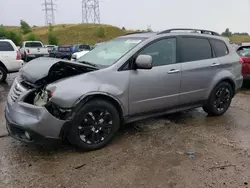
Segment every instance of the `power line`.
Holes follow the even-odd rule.
[[[55,6],[56,8],[56,4],[52,1],[54,0],[44,0],[44,3],[41,5],[44,6],[43,12],[44,10],[45,12],[45,25],[54,25],[55,23],[55,16],[54,11],[56,10]]]
[[[82,0],[82,23],[99,23],[100,25],[100,15],[99,0]]]

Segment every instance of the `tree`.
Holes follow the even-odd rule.
[[[58,45],[58,40],[54,32],[53,31],[53,27],[51,24],[49,27],[48,39],[48,43],[51,45]]]
[[[6,38],[11,39],[18,47],[20,45],[22,40],[22,36],[19,32],[13,31],[10,31],[6,32]]]
[[[122,27],[122,30],[126,30],[126,28],[124,27]]]
[[[37,36],[33,33],[32,32],[27,35],[27,40],[30,41],[38,41],[39,40]]]
[[[32,29],[28,23],[22,20],[20,20],[21,29],[23,33],[23,34],[27,34],[33,31],[32,30]]]
[[[6,37],[6,31],[3,25],[0,25],[0,37]]]
[[[228,37],[232,36],[232,33],[229,29],[228,27],[222,34],[223,36]]]
[[[147,27],[147,32],[152,32],[151,26],[149,24]]]

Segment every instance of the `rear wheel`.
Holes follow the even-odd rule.
[[[7,73],[5,69],[6,68],[4,68],[0,66],[0,82],[4,82],[5,81],[7,77]]]
[[[97,99],[97,100],[88,102],[77,112],[73,121],[74,122],[69,133],[68,140],[74,145],[86,151],[94,150],[99,149],[103,147],[109,143],[114,137],[120,126],[120,120],[118,112],[116,108],[110,103],[106,101]]]
[[[219,116],[224,114],[228,109],[231,103],[231,102],[233,95],[233,90],[231,85],[227,82],[222,82],[216,86],[213,90],[206,104],[206,105],[203,106],[203,110],[212,116]]]

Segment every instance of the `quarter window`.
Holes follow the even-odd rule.
[[[180,47],[181,53],[181,58],[182,62],[186,62],[202,60],[208,59],[212,58],[212,55],[211,46],[208,40],[204,38],[182,37],[184,38],[181,38],[181,49]]]
[[[144,49],[138,54],[140,55],[150,55],[152,58],[153,62],[153,66],[159,66],[171,64],[176,63],[176,38],[167,38],[169,39],[164,39],[157,41],[152,44],[151,44]]]
[[[215,53],[216,58],[217,57],[221,57],[227,55],[229,53],[227,47],[223,41],[211,39],[210,41],[212,46]]]

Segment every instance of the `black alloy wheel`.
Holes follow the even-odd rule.
[[[120,126],[120,117],[118,112],[116,108],[110,103],[104,100],[99,99],[95,99],[90,101],[83,105],[80,109],[76,111],[76,114],[73,121],[71,129],[68,136],[69,141],[74,145],[83,150],[87,151],[99,149],[103,147],[109,143],[115,136]]]
[[[83,122],[78,127],[78,135],[81,139],[81,140],[87,144],[97,144],[105,140],[108,136],[111,131],[113,125],[111,114],[105,109],[97,108],[92,110],[91,110],[83,115],[84,117]]]
[[[207,102],[203,107],[204,111],[208,113],[209,115],[214,116],[218,116],[222,115],[227,111],[230,106],[232,100],[233,94],[233,90],[231,85],[227,82],[222,82],[216,86],[213,90]]]

